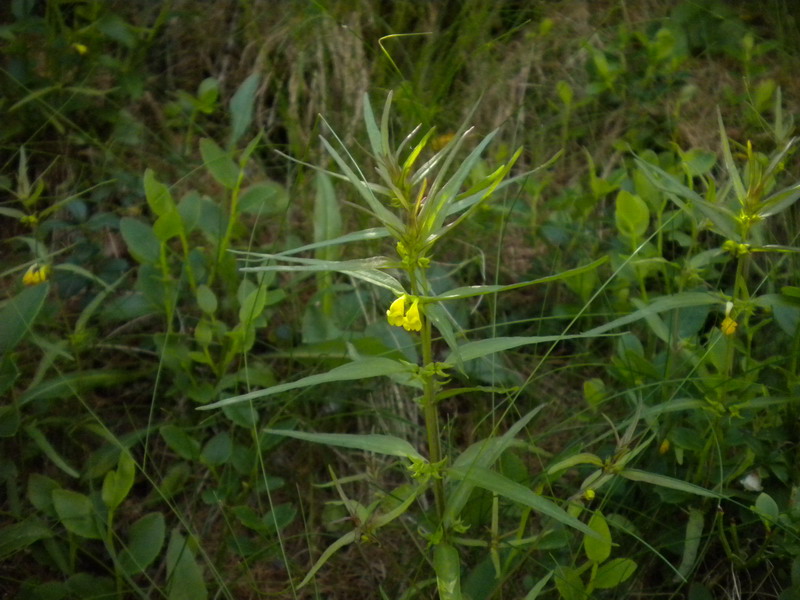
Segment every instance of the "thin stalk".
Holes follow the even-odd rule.
[[[431,372],[423,376],[423,408],[429,452],[429,459],[432,464],[442,461],[441,452],[438,413],[436,405],[436,388],[435,375]],[[421,332],[422,354],[423,367],[433,364],[432,355],[432,345],[431,324],[429,319],[424,318]],[[439,519],[443,517],[445,508],[444,497],[444,491],[442,479],[437,477],[433,481],[433,485],[436,508]]]
[[[422,322],[421,335],[423,394],[422,404],[428,444],[429,460],[433,465],[442,460],[441,451],[439,421],[436,403],[436,384],[433,366],[432,337],[432,327],[431,323],[422,310],[421,317]],[[441,478],[435,477],[433,481],[434,496],[436,509],[439,520],[443,518],[445,508],[444,489]],[[411,289],[414,295],[420,295],[428,285],[419,285],[424,282],[418,281],[416,269],[410,268],[408,272]],[[425,273],[421,272],[421,278],[425,280]]]

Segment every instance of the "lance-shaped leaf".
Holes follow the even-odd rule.
[[[455,459],[452,467],[469,471],[473,466],[487,469],[493,465],[507,448],[512,444],[519,433],[545,405],[540,405],[525,415],[517,421],[501,436],[487,438],[471,445]],[[443,519],[446,525],[452,524],[459,515],[467,501],[475,485],[463,477],[459,484],[449,495]]]
[[[404,226],[398,217],[388,209],[376,198],[371,189],[366,183],[363,177],[359,178],[347,164],[344,160],[325,138],[320,138],[324,146],[348,179],[367,203],[372,212],[386,227],[394,232],[400,233],[404,231]]]
[[[800,196],[800,183],[796,183],[771,195],[762,202],[759,208],[758,215],[763,218],[769,217],[784,211],[797,201]]]
[[[422,456],[409,442],[395,436],[380,434],[350,434],[305,432],[293,430],[266,429],[265,432],[281,436],[293,438],[315,443],[364,451],[387,455],[397,456],[410,459],[425,460]]]
[[[210,404],[198,407],[198,410],[209,410],[271,396],[285,392],[326,383],[355,380],[413,372],[416,366],[385,358],[373,357],[356,361],[339,366],[325,373],[308,376],[296,381],[278,385],[229,398]]]
[[[360,527],[343,535],[330,545],[323,553],[306,575],[297,588],[305,586],[315,574],[330,558],[336,552],[343,547],[352,543],[357,540],[363,535],[367,535],[391,522],[406,512],[419,495],[427,489],[427,484],[419,484],[414,491],[410,494],[397,506],[389,512],[382,514],[372,514],[376,504],[371,505],[368,509],[369,515],[366,522],[362,523]]]
[[[729,239],[739,240],[739,236],[736,232],[736,216],[726,207],[721,204],[713,204],[705,200],[698,194],[684,185],[673,176],[656,166],[637,157],[635,162],[652,184],[666,193],[670,199],[686,212],[690,212],[690,208],[679,199],[683,198],[689,200],[692,204],[701,214],[712,222],[717,229],[718,233]]]
[[[737,197],[740,202],[744,203],[747,193],[745,189],[739,172],[733,160],[728,138],[725,129],[721,114],[718,107],[717,112],[718,122],[722,144],[723,158],[726,170],[734,188]]]
[[[560,341],[584,338],[599,337],[612,330],[661,312],[674,309],[724,303],[722,299],[713,295],[701,292],[685,292],[655,299],[647,306],[632,313],[616,319],[580,334],[573,334],[541,336],[498,337],[466,343],[459,346],[459,355],[464,362],[499,352],[527,345],[556,342]],[[453,362],[453,354],[444,359],[448,362]]]
[[[531,489],[516,482],[500,474],[483,467],[474,465],[467,467],[452,467],[446,471],[448,476],[459,480],[465,480],[477,487],[490,491],[508,499],[528,507],[561,523],[594,538],[598,537],[597,533],[585,524],[569,514],[553,502],[535,493]]]
[[[538,284],[546,283],[565,279],[576,276],[597,268],[607,261],[609,257],[605,256],[587,265],[564,271],[555,275],[548,276],[528,281],[504,285],[486,285],[466,286],[455,288],[434,296],[424,296],[420,298],[426,302],[435,302],[466,298],[495,293],[503,292]]]
[[[617,474],[629,480],[651,484],[705,497],[718,498],[725,497],[721,494],[707,489],[688,482],[667,476],[634,469],[623,469]]]
[[[374,227],[346,234],[333,238],[316,242],[287,250],[273,255],[279,257],[289,256],[323,248],[333,246],[342,245],[355,242],[382,239],[390,235],[387,229],[383,227]],[[247,252],[239,252],[246,257],[252,253]],[[252,256],[259,256],[257,253]]]
[[[343,273],[372,284],[389,290],[399,296],[405,293],[403,286],[397,278],[379,269],[387,267],[391,264],[386,258],[378,257],[367,259],[358,259],[346,261],[332,261],[273,254],[266,254],[248,253],[246,256],[248,261],[259,260],[274,260],[292,264],[273,264],[241,267],[241,271],[246,272],[276,271],[285,272],[314,272],[331,271]]]

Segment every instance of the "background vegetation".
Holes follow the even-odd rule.
[[[461,517],[467,532],[459,550],[465,598],[794,598],[800,596],[800,420],[800,291],[798,162],[791,143],[799,99],[800,27],[791,2],[648,1],[464,2],[258,0],[133,2],[13,0],[0,6],[1,229],[0,368],[0,587],[9,598],[434,598],[430,551],[420,538],[433,498],[420,497],[410,513],[334,555],[304,588],[297,585],[330,542],[360,524],[354,508],[378,501],[389,511],[403,477],[394,457],[311,444],[274,435],[267,429],[396,435],[425,448],[426,436],[416,392],[393,378],[331,383],[212,411],[196,410],[219,400],[328,371],[358,355],[419,361],[413,333],[388,325],[384,314],[393,297],[353,277],[329,272],[241,272],[233,250],[279,253],[375,225],[352,186],[305,165],[342,172],[320,141],[327,121],[371,181],[375,159],[362,117],[365,93],[378,108],[392,91],[391,130],[398,143],[416,124],[435,129],[426,154],[442,148],[465,121],[477,129],[474,143],[500,128],[466,183],[477,184],[522,147],[511,177],[441,248],[429,272],[434,289],[532,280],[608,258],[604,265],[566,279],[453,304],[453,321],[472,339],[554,335],[559,341],[514,347],[455,368],[446,387],[471,389],[438,400],[444,457],[486,436],[501,434],[538,407],[497,461],[496,471],[558,504],[614,541],[610,559],[582,534],[486,491],[474,491]],[[378,238],[352,247],[322,246],[301,255],[329,261],[390,254],[393,246]],[[617,558],[637,570],[602,587],[596,574]],[[620,320],[609,337],[566,338]],[[435,360],[445,360],[448,344],[434,339]],[[659,475],[686,483],[686,487],[657,485]],[[715,496],[693,495],[689,484],[713,491]],[[628,465],[642,480],[618,476]]]

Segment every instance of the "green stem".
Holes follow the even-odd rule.
[[[423,409],[426,428],[430,462],[434,464],[442,461],[441,452],[438,413],[436,405],[436,389],[435,376],[432,372],[423,377]],[[431,324],[429,319],[425,318],[423,322],[422,332],[422,341],[423,367],[433,364],[432,355],[432,347]],[[445,508],[443,484],[441,478],[434,478],[433,485],[436,508],[439,519],[443,517]]]
[[[422,327],[421,332],[423,387],[422,405],[428,443],[429,461],[433,464],[442,461],[438,412],[436,404],[436,384],[433,366],[432,337],[432,328],[430,318],[429,320],[422,310]],[[438,518],[442,520],[445,509],[444,488],[441,478],[436,477],[433,481],[435,504]],[[408,272],[412,293],[419,296],[426,291],[427,286],[421,286],[417,278],[416,268],[409,268]],[[424,271],[420,278],[425,279]]]

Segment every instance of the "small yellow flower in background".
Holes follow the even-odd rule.
[[[82,56],[87,54],[88,52],[88,48],[86,45],[79,43],[74,43],[73,42],[72,47],[78,54]]]
[[[420,331],[422,326],[419,309],[419,301],[415,300],[407,312],[403,321],[402,326],[408,331]]]
[[[584,491],[583,495],[584,499],[591,502],[596,496],[596,494],[594,490],[590,488],[589,488]]]
[[[725,317],[720,327],[723,334],[727,336],[732,336],[736,331],[738,323],[734,319],[730,317],[731,312],[734,306],[732,302],[727,302],[725,310]]]
[[[725,317],[720,327],[723,334],[727,336],[731,336],[735,334],[738,325],[736,321],[729,317]]]
[[[392,303],[387,311],[387,318],[390,325],[397,326],[404,326],[405,314],[405,304],[406,296],[402,295],[393,302]]]
[[[669,440],[665,438],[661,443],[659,447],[659,454],[664,454],[668,452],[670,448],[670,442]]]
[[[44,265],[32,264],[23,276],[23,285],[30,286],[37,285],[46,281],[49,277],[51,269],[48,265]]]
[[[431,146],[432,150],[436,152],[444,148],[455,136],[453,133],[445,133],[434,138],[431,142]]]

